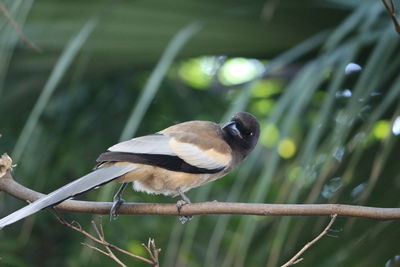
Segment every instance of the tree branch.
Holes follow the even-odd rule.
[[[361,206],[334,204],[268,204],[220,202],[213,201],[211,202],[194,203],[183,206],[179,213],[175,204],[160,204],[156,203],[152,204],[125,203],[118,209],[118,214],[129,215],[157,215],[184,216],[208,214],[233,214],[248,215],[271,216],[326,216],[336,214],[340,216],[365,218],[379,220],[400,220],[400,208],[382,208]],[[99,202],[68,200],[54,207],[57,209],[82,213],[101,214],[109,214],[112,202]],[[25,187],[13,180],[9,170],[0,180],[0,191],[3,191],[21,200],[32,202],[38,199],[44,195]]]

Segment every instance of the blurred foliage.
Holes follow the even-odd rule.
[[[96,1],[2,0],[2,4],[17,24],[0,15],[0,153],[9,152],[16,160],[15,178],[28,187],[43,192],[48,192],[90,171],[98,154],[119,140],[154,132],[172,124],[193,119],[225,121],[237,110],[247,110],[256,114],[262,125],[260,145],[237,171],[220,180],[189,192],[192,201],[208,200],[277,203],[337,203],[389,207],[399,207],[400,173],[397,155],[400,148],[400,68],[399,39],[380,1],[357,2],[340,0],[312,1],[166,1]],[[161,249],[161,266],[277,266],[287,260],[324,228],[329,218],[303,217],[199,216],[182,226],[175,217],[137,216],[122,216],[110,223],[104,217],[104,227],[109,241],[144,256],[140,244],[153,236]],[[84,237],[57,223],[50,213],[44,211],[0,232],[0,266],[93,266],[112,264],[111,260],[80,245]],[[399,222],[381,222],[340,217],[334,225],[336,238],[325,237],[305,254],[300,266],[393,266],[399,261]],[[172,198],[127,192],[124,199],[135,202],[175,202]],[[4,216],[25,204],[4,194],[0,194],[0,215]],[[110,200],[115,187],[107,184],[103,189],[87,193],[83,199]],[[78,221],[86,229],[90,228],[91,215],[63,213],[66,218]],[[28,39],[40,48],[40,53],[22,40],[16,24]],[[137,261],[121,256],[129,266],[146,266]]]

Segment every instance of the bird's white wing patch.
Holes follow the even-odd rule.
[[[176,155],[171,149],[169,144],[171,137],[160,134],[151,135],[130,139],[132,140],[125,141],[112,146],[108,149],[109,151],[116,152],[136,153],[147,154],[151,154],[172,155]]]
[[[189,164],[196,167],[201,168],[210,169],[216,169],[226,167],[230,163],[231,159],[231,154],[226,154],[220,153],[212,149],[207,150],[203,150],[192,144],[188,143],[180,142],[173,138],[171,138],[169,142],[171,148],[173,152],[183,160]]]

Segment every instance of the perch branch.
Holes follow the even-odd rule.
[[[356,217],[380,220],[400,220],[400,208],[384,208],[361,206],[334,204],[271,204],[243,203],[221,202],[214,201],[210,202],[194,203],[186,205],[178,212],[175,204],[160,204],[156,203],[152,204],[125,203],[119,208],[118,213],[122,215],[158,215],[181,216],[186,216],[208,214],[233,214],[248,215],[271,216],[327,216],[335,214],[339,216]],[[54,207],[57,209],[82,213],[101,214],[109,214],[112,202],[99,202],[68,200]],[[25,187],[13,180],[9,170],[0,180],[0,191],[3,191],[21,200],[32,202],[38,199],[44,195]]]

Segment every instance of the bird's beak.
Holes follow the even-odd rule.
[[[239,130],[237,129],[236,124],[234,121],[229,121],[231,122],[228,122],[222,125],[222,129],[228,132],[232,135],[235,136],[240,136],[238,137],[242,138],[242,136]]]

